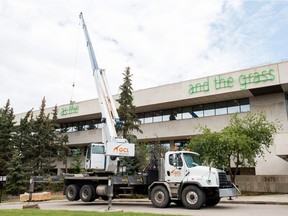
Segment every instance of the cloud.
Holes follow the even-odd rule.
[[[211,1],[207,0],[197,1],[183,0],[179,1],[173,0],[162,1],[142,0],[137,1],[127,0],[120,1],[114,0],[89,0],[85,1],[75,0],[66,1],[60,0],[43,1],[29,0],[25,1],[17,0],[0,0],[0,24],[2,28],[0,36],[0,107],[9,97],[16,112],[24,112],[40,106],[42,98],[46,96],[47,106],[51,106],[69,103],[72,95],[72,85],[75,81],[73,100],[80,101],[97,97],[88,54],[82,29],[79,23],[79,12],[83,12],[85,20],[94,48],[99,67],[106,69],[107,78],[113,94],[119,93],[119,87],[122,83],[124,69],[127,65],[131,67],[133,87],[135,90],[236,70],[271,61],[277,61],[287,58],[287,18],[288,2],[262,1],[233,1],[221,0]]]

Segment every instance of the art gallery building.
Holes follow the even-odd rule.
[[[144,132],[135,134],[139,140],[159,144],[172,146],[176,143],[185,144],[190,137],[199,133],[198,125],[206,125],[213,130],[219,131],[229,123],[231,114],[238,112],[240,116],[248,112],[265,111],[269,120],[273,121],[277,120],[281,122],[283,128],[274,136],[274,143],[269,152],[266,153],[264,158],[259,158],[256,166],[240,170],[240,175],[266,176],[261,181],[273,182],[274,180],[279,186],[279,182],[284,181],[287,188],[288,180],[288,73],[288,61],[282,62],[226,73],[190,80],[165,85],[151,88],[138,90],[133,92],[134,100],[134,104],[141,123],[141,130]],[[79,146],[86,146],[92,142],[101,142],[101,116],[99,104],[97,99],[59,105],[59,122],[62,128],[66,128],[69,139],[68,145],[72,148]],[[22,118],[25,114],[16,114],[16,121]],[[59,163],[58,169],[63,169]],[[48,107],[48,111],[53,109]]]

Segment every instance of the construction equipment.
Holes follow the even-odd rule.
[[[124,157],[128,156],[129,157],[134,156],[135,152],[135,145],[128,142],[127,140],[117,136],[116,127],[121,124],[117,111],[115,103],[109,88],[105,73],[105,70],[99,69],[92,45],[85,22],[82,13],[80,13],[80,18],[82,25],[85,37],[90,60],[97,91],[102,117],[102,122],[103,126],[102,131],[102,143],[94,143],[89,146],[87,151],[85,165],[86,170],[93,170],[96,172],[102,172],[115,173],[117,168],[118,156]]]
[[[69,201],[75,201],[80,199],[85,202],[91,202],[100,197],[105,200],[118,194],[128,192],[142,194],[147,194],[155,207],[167,207],[172,202],[178,204],[182,204],[187,208],[194,209],[198,209],[205,205],[210,206],[217,205],[222,197],[229,197],[236,196],[240,194],[239,190],[231,183],[227,179],[225,172],[214,168],[200,165],[199,156],[197,153],[188,151],[169,151],[165,153],[165,158],[158,159],[157,164],[155,160],[152,166],[144,173],[134,176],[119,176],[115,175],[117,170],[117,161],[119,156],[134,156],[134,144],[129,143],[125,139],[117,137],[116,129],[116,125],[119,124],[119,119],[114,101],[110,92],[105,75],[105,71],[98,68],[98,66],[82,13],[80,15],[89,54],[97,89],[102,116],[102,143],[92,143],[86,152],[85,169],[94,171],[80,174],[66,174],[64,178],[64,193]],[[112,184],[114,187],[107,187]]]

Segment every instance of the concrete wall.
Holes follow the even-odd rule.
[[[243,191],[264,192],[273,192],[288,193],[288,175],[258,175],[254,176],[250,175],[238,175],[240,176],[236,176],[236,185],[238,185],[240,190]]]

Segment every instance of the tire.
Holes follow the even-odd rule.
[[[72,185],[68,185],[65,192],[67,200],[72,201],[76,201],[80,199],[79,192],[79,186],[75,184],[70,184]]]
[[[151,192],[151,198],[152,204],[156,207],[161,208],[165,208],[169,206],[170,204],[170,198],[167,189],[163,186],[157,186],[153,188]]]
[[[96,201],[94,200],[100,197],[97,195],[95,187],[92,185],[90,185],[90,186],[92,190],[92,196],[90,200],[90,202]]]
[[[204,205],[205,201],[205,195],[201,189],[200,189],[196,186],[191,185],[186,187],[185,187],[182,192],[181,199],[182,197],[182,202],[184,206],[185,207],[189,209],[199,209]]]
[[[81,187],[80,192],[80,199],[84,202],[91,202],[95,200],[96,196],[96,192],[93,186],[91,185],[85,185]]]
[[[218,204],[220,202],[221,198],[220,197],[217,197],[213,198],[206,198],[206,200],[205,205],[208,206],[214,206]]]

